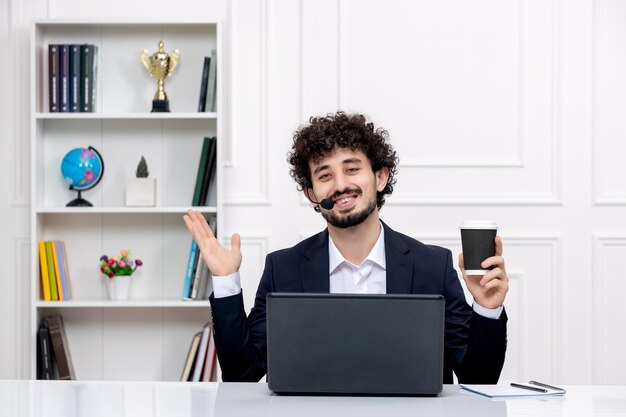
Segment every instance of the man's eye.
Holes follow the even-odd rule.
[[[322,181],[323,181],[329,178],[331,176],[328,174],[325,174],[321,175],[318,179]]]
[[[359,171],[359,168],[349,168],[347,171],[350,173],[355,173]]]

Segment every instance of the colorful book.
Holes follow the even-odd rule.
[[[58,45],[54,44],[48,44],[48,56],[49,60],[48,71],[49,112],[59,112],[59,52]]]
[[[81,62],[80,58],[81,54],[81,49],[80,45],[69,45],[69,112],[80,112],[80,78]]]
[[[72,299],[71,281],[70,279],[68,259],[66,251],[65,241],[61,241],[62,265],[63,270],[66,280],[67,299],[69,300]]]
[[[201,379],[203,367],[205,363],[210,331],[210,326],[208,322],[202,329],[202,334],[195,360],[194,371],[191,380],[194,382],[199,382]]]
[[[208,136],[203,139],[203,144],[201,152],[200,157],[197,173],[196,180],[192,202],[192,206],[200,206],[200,199],[205,172],[207,165],[208,154],[211,140]]]
[[[199,250],[196,241],[192,238],[192,243],[189,255],[187,267],[183,289],[182,296],[182,300],[189,300],[191,293],[191,287],[194,274],[193,274]]]
[[[54,246],[56,250],[56,259],[58,263],[60,279],[61,283],[60,287],[62,291],[63,295],[63,300],[70,300],[68,281],[65,262],[66,263],[65,257],[63,251],[63,241],[54,241]]]
[[[60,315],[45,318],[45,322],[49,330],[55,361],[57,365],[60,380],[75,380],[76,376],[75,375],[68,342],[62,318]]]
[[[205,56],[203,64],[203,68],[201,80],[200,94],[198,108],[198,112],[204,112],[206,108],[206,99],[208,79],[209,72],[210,58]]]
[[[205,362],[203,371],[201,381],[205,382],[209,382],[214,380],[213,376],[215,371],[216,351],[215,342],[213,336],[212,326],[209,322],[209,335],[207,351],[205,357]]]
[[[45,301],[51,301],[50,279],[48,273],[47,257],[46,252],[45,241],[38,241],[39,249],[39,253],[40,263],[42,296]]]
[[[59,301],[58,295],[58,291],[56,282],[56,278],[54,264],[54,260],[52,252],[52,245],[50,241],[45,241],[46,254],[47,260],[48,272],[50,285],[51,301]]]
[[[201,284],[200,280],[201,280],[202,271],[204,264],[201,254],[199,253],[197,257],[197,260],[194,272],[194,276],[192,285],[190,298],[193,300],[199,299],[199,292]]]
[[[59,301],[65,300],[60,270],[59,265],[59,258],[57,250],[56,241],[50,241],[51,245],[52,257],[54,267],[57,289],[58,297]]]
[[[193,367],[198,348],[201,337],[201,332],[197,332],[193,337],[184,366],[180,381],[184,382],[189,380],[192,373],[192,367]]]
[[[217,75],[217,57],[216,50],[212,50],[211,53],[209,70],[207,90],[206,99],[205,111],[210,112],[216,111],[215,106],[216,97]]]
[[[58,45],[59,55],[59,112],[70,112],[70,58],[69,45],[62,44]]]

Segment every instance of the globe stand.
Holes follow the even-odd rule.
[[[100,170],[99,174],[93,183],[88,183],[85,185],[84,181],[86,178],[86,172],[79,172],[83,176],[75,179],[73,173],[67,175],[64,171],[64,167],[69,166],[70,170],[78,168],[84,171],[92,168],[89,162],[82,161],[82,154],[85,148],[77,148],[70,151],[64,158],[62,164],[62,172],[69,184],[69,189],[78,193],[77,198],[67,203],[65,207],[93,207],[92,203],[82,198],[82,192],[94,188],[101,180],[104,173],[104,162],[99,152],[91,146],[85,149],[93,152],[96,156],[100,166]],[[68,156],[76,152],[77,151],[81,153],[81,161],[76,161],[68,160]],[[75,186],[71,182],[76,182],[81,185]]]
[[[81,191],[82,190],[75,190],[78,192],[78,196],[76,199],[72,200],[65,205],[68,207],[93,207],[93,204],[86,200],[82,198]]]

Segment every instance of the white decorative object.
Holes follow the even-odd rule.
[[[107,278],[107,289],[110,300],[127,300],[129,297],[129,290],[131,275],[119,275],[112,278]]]
[[[126,183],[126,206],[156,206],[156,179],[152,178],[127,178]]]

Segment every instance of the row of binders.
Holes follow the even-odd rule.
[[[192,239],[191,248],[189,254],[183,287],[182,296],[182,300],[207,300],[212,292],[211,277],[211,273],[199,254],[199,250],[196,242]],[[201,151],[192,201],[192,206],[206,206],[207,204],[209,187],[214,179],[216,167],[217,143],[217,137],[205,137]],[[214,215],[209,218],[208,222],[211,229],[215,236],[217,232],[217,217]]]
[[[37,341],[37,378],[45,380],[57,379],[64,380],[76,380],[74,370],[64,326],[62,316],[57,315],[44,318],[38,328]]]
[[[48,44],[48,80],[49,112],[94,112],[96,108],[96,84],[98,56],[98,46],[91,44],[78,45],[74,44]]]
[[[217,381],[216,372],[216,350],[211,323],[206,323],[201,331],[194,335],[190,346],[181,377],[181,381],[202,382]]]
[[[48,301],[66,301],[72,298],[67,254],[65,247],[65,242],[56,240],[58,241],[39,241],[38,246],[40,265],[40,271],[42,295],[43,300]]]
[[[201,255],[198,247],[196,241],[192,239],[183,289],[182,300],[208,300],[212,290],[212,275]],[[209,226],[214,234],[216,234],[217,220],[216,216],[211,216],[208,221]]]
[[[217,57],[216,50],[211,50],[211,57],[205,57],[204,59],[198,108],[198,112],[215,112],[217,77]]]

